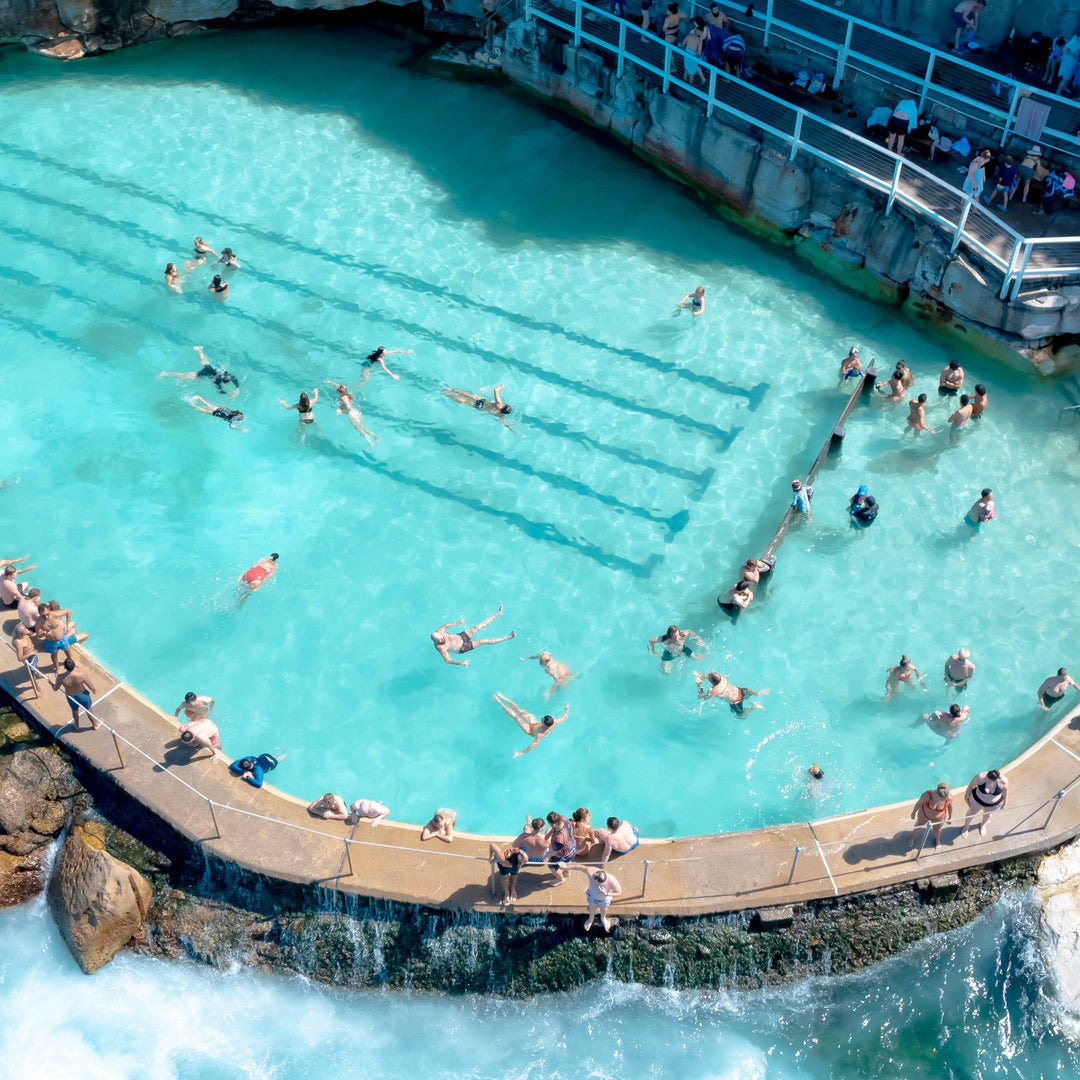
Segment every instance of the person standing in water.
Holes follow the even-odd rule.
[[[847,379],[859,377],[863,374],[863,370],[858,348],[854,345],[852,345],[847,356],[842,361],[839,370],[839,378],[841,382],[846,381]]]
[[[200,396],[196,394],[188,404],[202,412],[225,421],[235,430],[245,432],[248,429],[236,426],[245,419],[242,411],[213,405]]]
[[[184,711],[187,721],[193,721],[208,718],[210,711],[215,707],[216,701],[211,697],[197,694],[190,690],[185,695],[183,702],[174,709],[174,717],[178,718],[180,712]]]
[[[958,361],[954,359],[945,366],[939,376],[939,394],[946,396],[954,396],[961,389],[965,376],[964,370]]]
[[[228,297],[230,287],[228,282],[223,282],[220,274],[215,274],[211,283],[207,288],[214,296],[215,300],[222,302]]]
[[[546,691],[545,698],[549,698],[552,694],[566,686],[575,676],[569,670],[566,664],[555,660],[550,652],[545,651],[526,657],[521,657],[522,660],[528,660],[537,659],[541,667],[553,680],[553,685]]]
[[[973,505],[965,516],[965,523],[972,528],[978,529],[982,523],[996,518],[996,510],[994,505],[992,488],[982,489],[980,497]]]
[[[399,376],[391,371],[385,363],[385,356],[393,354],[411,354],[414,350],[388,349],[380,345],[376,350],[367,356],[363,363],[360,378],[360,385],[366,384],[376,366],[381,367],[383,371],[393,379],[398,380]]]
[[[1060,701],[1069,687],[1080,689],[1078,685],[1069,675],[1066,668],[1058,668],[1056,675],[1047,678],[1040,686],[1037,692],[1038,700],[1043,711],[1049,711],[1053,705]]]
[[[760,703],[746,701],[751,696],[764,696],[770,693],[769,689],[755,690],[748,687],[738,687],[731,683],[727,677],[717,672],[711,672],[705,675],[694,670],[693,675],[700,699],[719,698],[728,702],[731,712],[741,719],[747,712],[764,708]],[[710,684],[707,690],[704,684],[705,679]]]
[[[218,261],[228,270],[236,270],[242,268],[230,247],[225,247],[222,251],[221,255]]]
[[[286,410],[298,410],[298,424],[303,434],[307,426],[315,423],[313,407],[318,400],[319,392],[318,388],[314,388],[311,397],[305,392],[301,392],[297,403],[292,405],[287,404],[282,398],[278,400]]]
[[[277,561],[280,556],[276,552],[266,557],[261,558],[236,579],[242,591],[239,603],[241,607],[252,594],[257,591],[270,579],[276,574],[278,567]]]
[[[971,400],[972,411],[970,416],[974,419],[979,417],[985,412],[988,405],[988,395],[984,384],[977,384],[974,388],[975,393]]]
[[[663,635],[650,639],[648,644],[652,655],[656,656],[656,646],[659,642],[664,647],[661,656],[661,671],[666,674],[671,671],[671,663],[680,655],[697,660],[704,657],[695,653],[687,641],[692,638],[700,647],[705,648],[705,642],[697,633],[691,630],[683,630],[671,623]]]
[[[370,446],[373,446],[379,437],[364,427],[361,411],[355,405],[353,396],[345,385],[334,382],[326,379],[327,384],[334,386],[338,394],[337,411],[347,416],[354,429],[363,436]]]
[[[563,714],[557,718],[546,714],[540,720],[501,693],[495,693],[493,697],[506,713],[512,717],[525,734],[533,738],[532,743],[523,750],[516,751],[513,755],[515,758],[529,752],[539,744],[541,740],[553,731],[554,727],[565,721],[568,717],[569,703],[565,705]]]
[[[806,521],[812,521],[811,503],[815,488],[811,485],[803,485],[800,479],[796,479],[791,482],[792,498],[790,505],[795,512],[795,517],[801,514]]]
[[[924,691],[927,688],[921,674],[906,655],[902,655],[898,664],[888,669],[887,679],[885,691],[885,701],[890,700],[902,684],[912,686],[912,679],[917,678]]]
[[[678,303],[676,311],[689,310],[694,317],[698,316],[704,313],[706,307],[705,290],[704,286],[699,285],[693,292],[685,294]]]
[[[513,639],[517,635],[515,630],[502,637],[490,639],[474,639],[474,635],[503,614],[503,607],[500,603],[498,610],[480,623],[459,633],[446,633],[447,628],[464,623],[464,618],[444,624],[430,635],[433,644],[446,663],[459,666],[469,666],[469,660],[453,660],[450,654],[465,654],[482,645],[492,645]]]
[[[923,393],[910,403],[907,421],[908,429],[916,435],[924,431],[934,435],[936,430],[927,428],[925,420],[925,413],[927,402],[927,395]]]
[[[586,932],[590,930],[598,915],[605,932],[611,931],[611,924],[607,912],[614,898],[622,893],[623,887],[616,877],[604,869],[581,865],[572,865],[567,869],[584,873],[589,879],[586,894],[589,915],[583,927]]]
[[[904,384],[902,370],[897,366],[887,383],[876,383],[876,389],[883,394],[883,401],[899,402],[906,396],[907,390]]]
[[[946,685],[957,691],[965,689],[976,670],[976,666],[970,659],[970,653],[968,649],[962,647],[957,653],[949,656],[945,663],[944,672],[944,680]]]
[[[962,394],[959,399],[959,406],[949,418],[949,424],[955,429],[961,428],[972,416],[973,408],[968,395]]]
[[[182,293],[182,276],[178,270],[175,263],[169,262],[166,266],[164,273],[165,277],[165,282],[168,288],[178,293]]]

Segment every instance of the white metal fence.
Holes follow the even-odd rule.
[[[885,196],[887,214],[897,201],[933,224],[949,238],[953,252],[962,246],[1002,274],[1000,298],[1015,299],[1022,286],[1080,278],[1080,237],[1027,238],[951,184],[918,165],[865,138],[702,61],[700,69],[707,79],[704,86],[686,76],[685,51],[641,30],[639,26],[582,0],[524,0],[524,17],[536,19],[577,47],[584,43],[614,66],[616,77],[631,68],[657,83],[665,94],[672,90],[702,103],[708,116],[719,111],[786,142],[791,160],[802,150],[838,169]],[[923,77],[931,84],[938,65],[931,49]],[[772,0],[772,4],[797,5],[806,0]],[[769,33],[775,34],[782,24],[774,17]],[[1013,121],[1006,114],[1001,121],[1006,126]],[[854,56],[849,50],[845,64]]]

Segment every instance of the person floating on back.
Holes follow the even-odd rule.
[[[516,636],[516,630],[502,637],[489,639],[475,639],[474,635],[504,613],[501,603],[498,610],[480,623],[459,633],[446,633],[448,628],[463,623],[464,618],[444,624],[430,635],[433,644],[446,663],[458,666],[469,666],[469,660],[453,660],[450,654],[465,654],[482,645],[490,645],[510,640]]]

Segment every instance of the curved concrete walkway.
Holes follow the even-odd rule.
[[[498,911],[486,859],[489,840],[513,839],[457,832],[453,845],[419,841],[419,826],[386,821],[376,827],[312,819],[303,802],[267,786],[258,791],[230,775],[225,758],[190,753],[179,740],[176,721],[110,674],[85,649],[76,652],[98,690],[93,711],[104,726],[74,731],[65,697],[39,676],[36,690],[26,669],[8,648],[0,650],[0,685],[62,744],[208,854],[269,878],[450,910]],[[624,889],[613,913],[651,915],[694,915],[779,906],[891,886],[1054,847],[1080,834],[1080,705],[1006,769],[1013,805],[993,815],[987,837],[958,838],[963,819],[962,787],[954,802],[954,825],[945,828],[940,851],[928,845],[920,856],[908,848],[912,826],[909,814],[918,792],[904,802],[808,823],[796,823],[737,833],[643,841],[637,850],[610,862]],[[583,912],[585,877],[576,875],[554,890],[543,866],[525,870],[519,880],[520,901],[512,910],[532,913]],[[2,622],[7,641],[16,620]],[[949,782],[964,786],[969,778],[952,776]]]

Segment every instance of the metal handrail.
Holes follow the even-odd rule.
[[[1080,274],[1080,267],[1071,261],[1061,266],[1044,259],[1028,273],[1032,251],[1047,244],[1042,238],[1028,238],[982,208],[979,203],[933,173],[840,126],[701,61],[710,73],[705,89],[679,76],[675,60],[686,51],[659,38],[650,38],[651,45],[662,50],[663,67],[626,49],[626,21],[584,0],[525,0],[525,18],[537,18],[571,34],[576,46],[584,41],[614,55],[619,73],[629,64],[660,78],[665,93],[673,83],[680,91],[704,102],[708,116],[720,109],[789,144],[792,160],[800,149],[837,167],[887,197],[886,214],[897,200],[939,227],[952,241],[953,251],[961,243],[1002,274],[1001,299],[1015,299],[1023,284],[1067,278]],[[803,127],[824,129],[830,138],[859,151],[864,160],[872,154],[892,176],[890,182],[832,154],[806,134]],[[717,97],[717,87],[737,86],[741,96],[768,102],[768,115],[774,117],[778,108],[791,119],[791,131],[782,129]],[[955,221],[928,205],[903,181],[916,179],[921,184],[930,185],[956,204],[959,212]],[[593,34],[585,23],[585,13],[591,21],[616,29],[613,40]],[[1071,238],[1052,238],[1050,244],[1077,242]],[[994,237],[1001,241],[998,250],[989,245]]]

